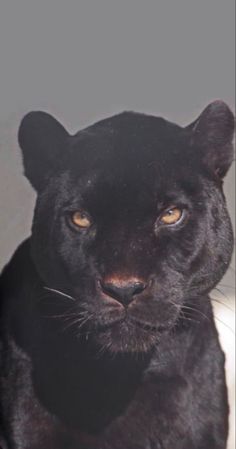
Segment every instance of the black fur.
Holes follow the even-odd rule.
[[[208,294],[225,273],[231,258],[233,236],[222,188],[222,179],[232,162],[233,115],[224,103],[217,101],[210,105],[192,125],[182,128],[161,118],[130,112],[126,112],[99,122],[73,136],[69,135],[55,119],[43,112],[31,112],[22,121],[19,132],[19,142],[22,149],[26,175],[38,193],[31,236],[17,250],[0,278],[1,298],[1,423],[0,436],[3,448],[12,449],[225,449],[228,429],[228,408],[224,369],[224,356],[219,344]],[[175,206],[182,210],[182,217],[177,224],[169,226],[160,221],[164,210]],[[92,224],[87,228],[76,228],[70,217],[77,210],[85,211]],[[135,289],[134,296],[130,296],[130,288]]]

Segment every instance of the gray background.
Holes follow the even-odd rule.
[[[17,131],[21,117],[31,109],[43,109],[55,114],[71,132],[101,118],[125,109],[130,109],[162,115],[183,125],[194,119],[209,102],[218,98],[225,100],[230,106],[234,107],[234,0],[166,0],[158,1],[120,0],[68,1],[2,0],[0,4],[0,218],[0,267],[6,261],[18,242],[29,233],[34,199],[34,195],[26,180],[21,176],[20,155],[17,143]],[[233,171],[232,169],[226,187],[230,210],[234,217],[234,194]]]
[[[29,234],[35,196],[27,181],[23,178],[20,154],[17,143],[17,131],[20,120],[25,113],[33,109],[42,109],[53,113],[72,132],[108,115],[127,109],[157,114],[182,124],[191,122],[211,100],[221,98],[234,108],[234,0],[144,0],[50,1],[2,0],[0,6],[0,269],[8,259],[19,242]],[[232,168],[226,180],[226,191],[230,212],[234,222],[234,172]],[[224,282],[223,294],[231,298],[235,272],[231,267]]]

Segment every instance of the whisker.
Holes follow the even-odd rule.
[[[221,301],[218,299],[211,297],[211,300],[217,303],[218,303],[226,308],[232,312],[234,312],[233,308],[230,307],[222,301]]]
[[[183,305],[180,307],[183,309],[190,310],[190,311],[198,313],[203,317],[208,320],[209,320],[209,317],[206,315],[201,311],[192,307]]]
[[[192,317],[193,316],[189,317],[188,314],[186,317],[186,314],[190,313],[187,311],[188,312],[184,312],[182,309],[180,312],[180,319],[190,321],[195,323],[200,324],[200,321],[197,320]]]
[[[56,289],[51,288],[44,286],[43,288],[46,290],[57,294],[72,300],[75,301],[77,300],[73,297],[67,294]]]
[[[224,288],[228,288],[234,290],[235,290],[235,287],[231,285],[219,283],[218,285]]]
[[[216,287],[212,290],[214,291],[215,290],[221,294],[225,299],[227,299],[228,302],[230,300],[228,296],[218,287]]]
[[[95,315],[90,313],[88,316],[82,317],[78,316],[76,319],[72,320],[63,328],[63,332],[76,325],[77,323],[80,330],[91,318]]]
[[[75,312],[73,313],[65,313],[61,314],[47,315],[48,318],[54,318],[52,319],[56,318],[54,319],[58,318],[61,318],[65,320],[67,320],[73,317],[78,315],[79,314]]]
[[[186,316],[187,313],[191,313],[190,312],[182,310],[183,309],[183,305],[179,304],[177,304],[174,302],[170,300],[171,303],[176,309],[180,311],[179,316],[180,321],[181,319],[186,320],[197,323],[199,324],[200,322],[192,317]],[[187,307],[188,306],[184,306],[185,310]],[[195,310],[196,309],[190,308],[191,310]]]
[[[229,329],[230,332],[234,335],[235,335],[235,333],[233,329],[223,321],[215,315],[214,314],[214,318],[219,322]]]

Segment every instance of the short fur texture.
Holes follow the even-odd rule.
[[[0,277],[1,312],[0,319],[0,360],[1,372],[0,433],[1,447],[9,449],[225,449],[228,429],[228,407],[224,368],[224,359],[214,322],[209,294],[225,273],[231,259],[233,239],[231,226],[222,189],[222,180],[231,165],[233,154],[234,117],[228,106],[219,100],[208,106],[194,123],[184,128],[157,117],[131,112],[125,112],[101,121],[71,136],[52,116],[43,112],[32,112],[23,119],[19,132],[19,142],[22,149],[25,174],[38,193],[31,235],[17,250]],[[181,212],[181,218],[176,224],[164,225],[162,216],[177,207]],[[91,225],[82,229],[71,222],[75,211],[84,212]]]

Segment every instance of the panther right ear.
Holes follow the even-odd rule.
[[[36,191],[40,191],[47,181],[49,174],[58,169],[63,158],[64,151],[67,141],[69,135],[62,125],[57,120],[47,113],[39,111],[35,111],[27,114],[23,119],[20,125],[18,136],[19,144],[22,150],[24,167],[24,173],[29,180]]]
[[[235,126],[235,121],[234,116],[227,104],[220,100],[216,100],[207,106],[198,118],[186,128],[191,132],[191,143],[197,145],[201,152],[204,164],[214,173],[221,178],[225,176],[233,160],[233,141]]]

